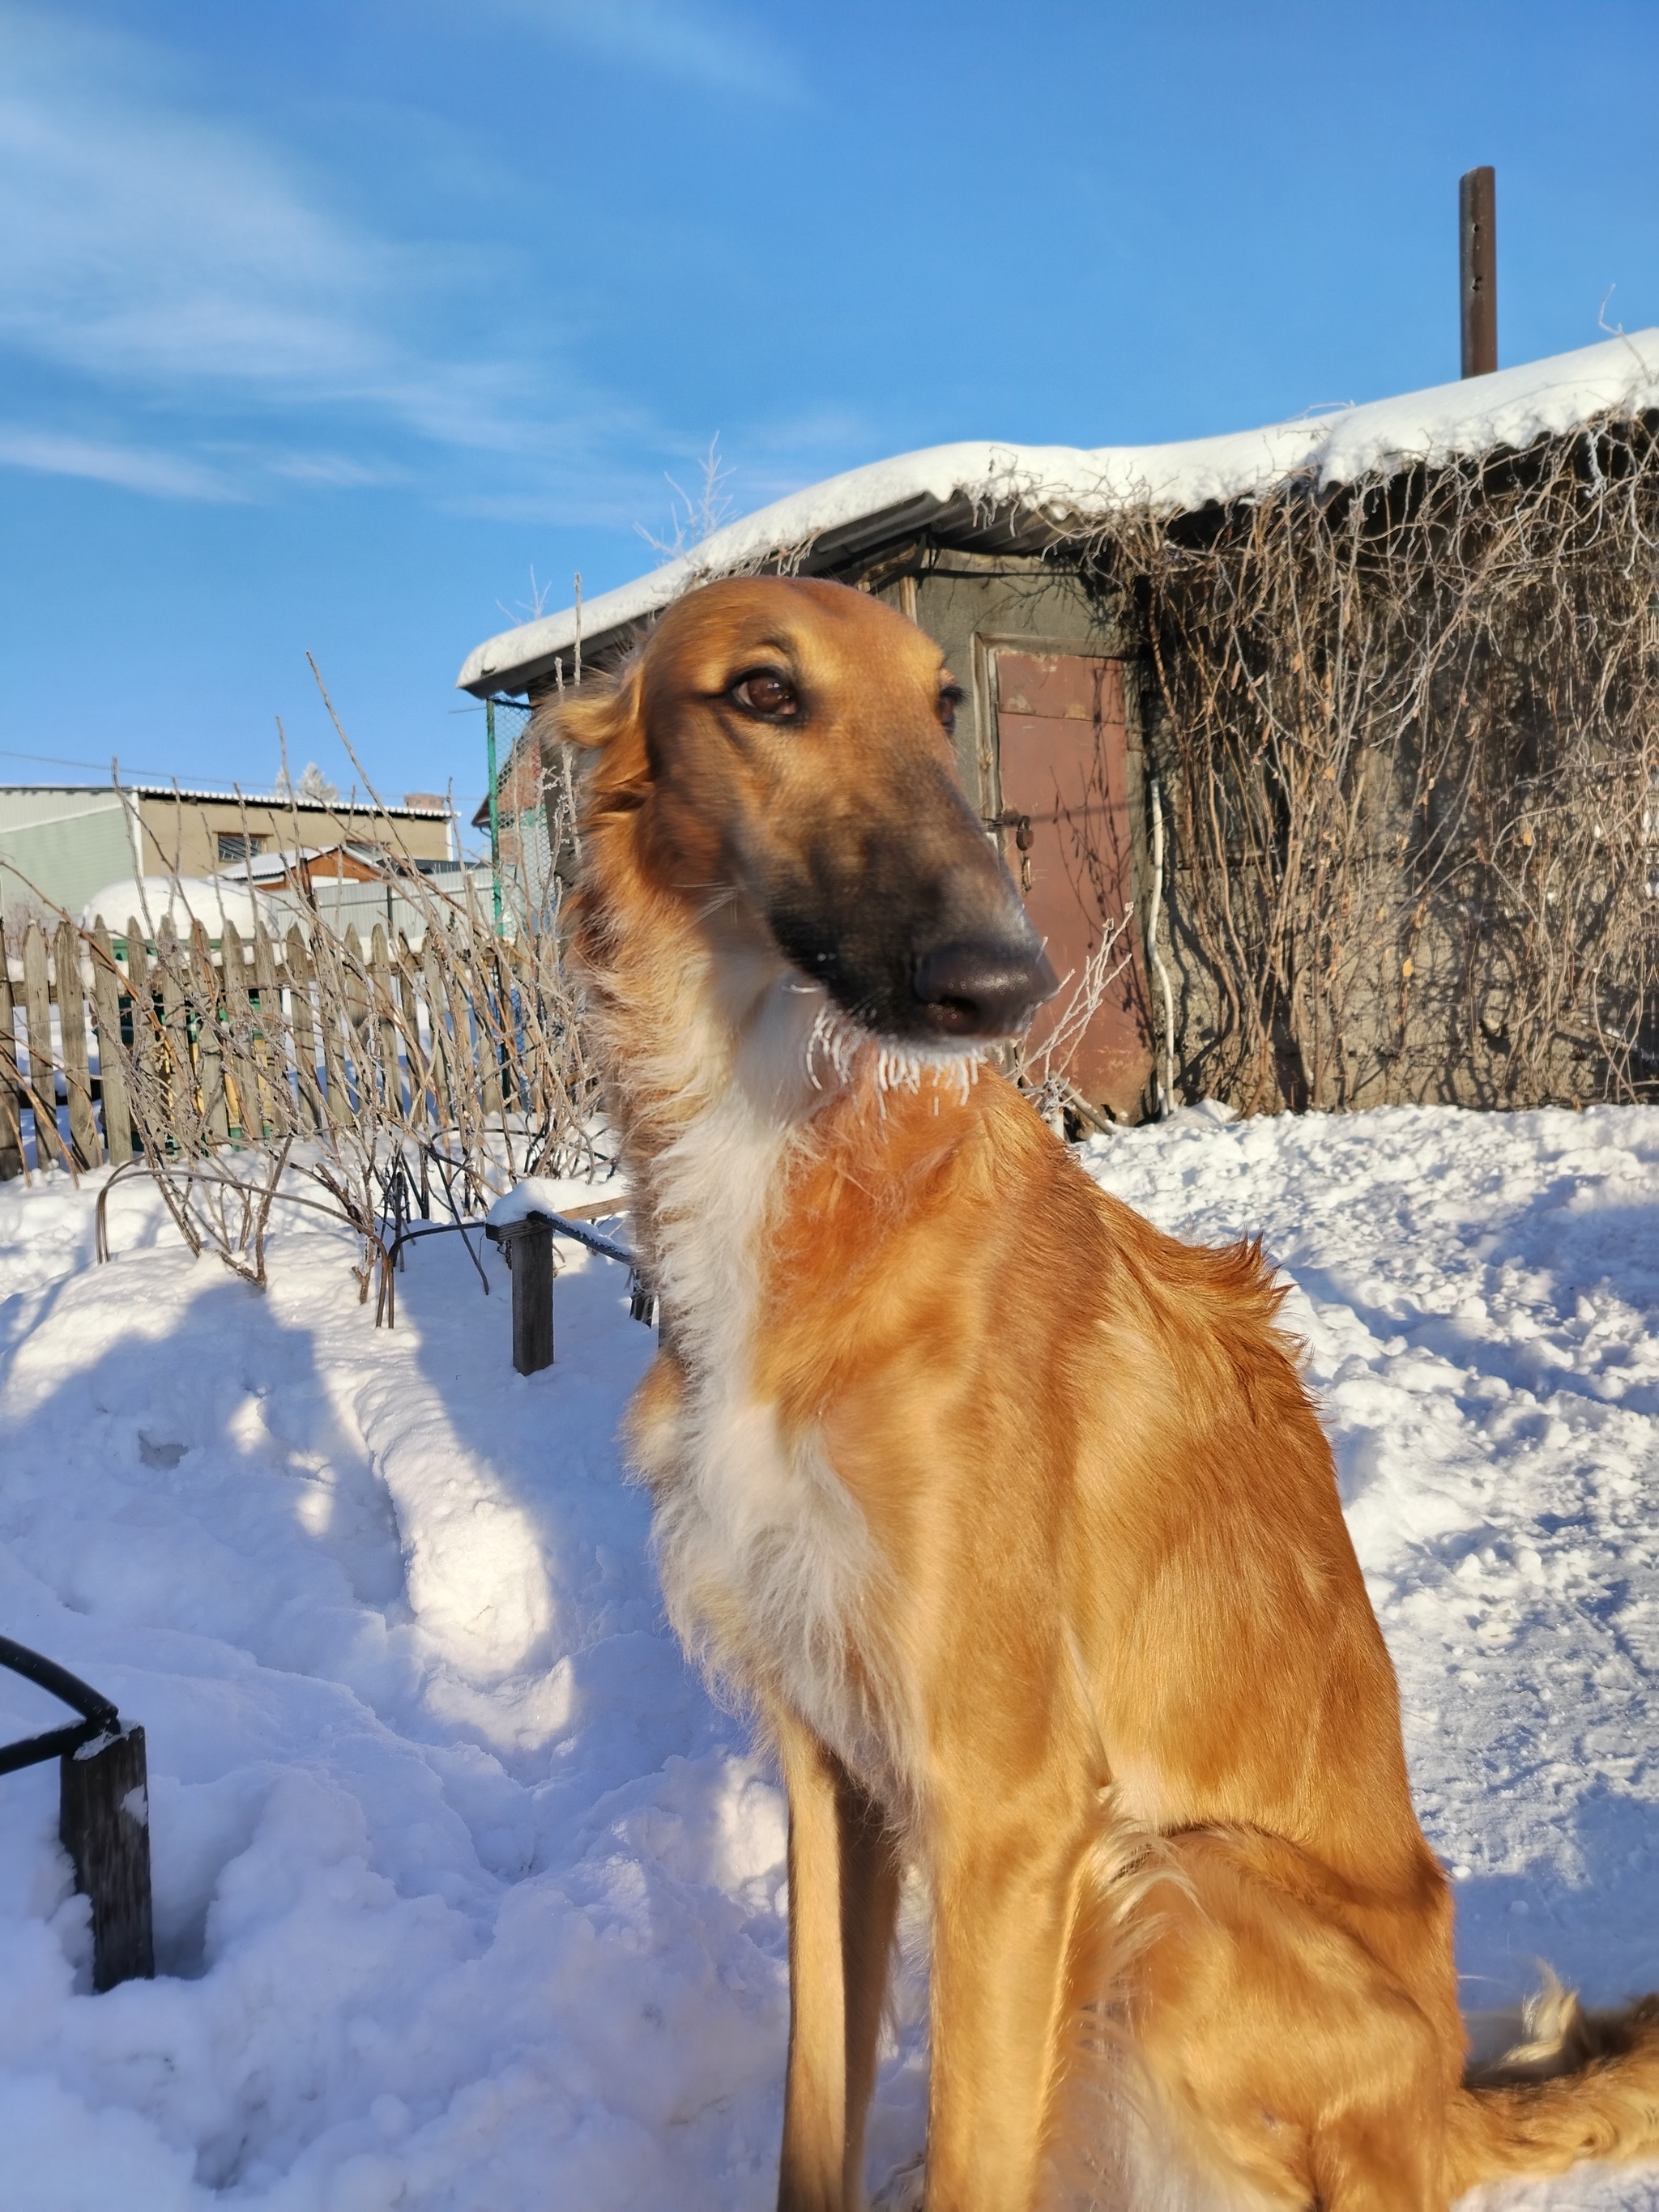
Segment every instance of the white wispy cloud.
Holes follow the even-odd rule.
[[[799,71],[775,40],[732,12],[699,0],[485,0],[495,12],[603,58],[722,92],[752,94],[793,101],[802,96]]]
[[[98,386],[107,403],[195,416],[198,441],[210,409],[274,421],[329,409],[368,428],[461,452],[538,459],[557,449],[559,418],[605,417],[609,402],[546,360],[457,356],[435,333],[454,327],[453,258],[374,235],[331,207],[325,185],[282,150],[193,106],[163,55],[132,39],[0,0],[0,198],[13,214],[0,228],[0,351],[54,373],[51,416],[61,423],[76,375]],[[170,464],[139,457],[123,482],[179,495],[219,496],[230,461],[203,457],[181,432],[187,453]],[[284,465],[291,434],[270,462],[245,452],[246,472],[346,483],[356,470],[382,473],[379,458]],[[31,467],[92,456],[104,448],[45,429],[30,434]]]
[[[386,236],[344,209],[340,179],[215,106],[184,63],[143,40],[26,0],[0,0],[0,199],[14,218],[0,225],[0,356],[13,370],[9,428],[0,424],[0,465],[82,477],[154,495],[204,500],[272,497],[280,484],[322,491],[417,480],[453,511],[624,526],[659,502],[659,457],[684,443],[642,408],[585,380],[547,320],[498,319],[493,342],[477,306],[509,293],[509,248],[430,247]],[[749,24],[702,0],[474,0],[525,34],[559,38],[624,64],[732,93],[794,97],[789,61]]]
[[[391,366],[369,312],[386,290],[374,253],[314,204],[270,152],[170,99],[162,73],[145,48],[57,17],[7,7],[0,19],[9,63],[0,96],[0,194],[28,218],[0,225],[0,340],[36,358],[93,373],[172,385],[221,380],[291,392],[296,386],[333,392],[371,381]]]
[[[270,475],[300,484],[346,489],[380,488],[404,483],[410,479],[406,469],[362,462],[347,455],[329,452],[307,453],[283,453],[267,459],[264,465]]]
[[[161,452],[82,438],[27,426],[0,424],[0,465],[90,480],[155,496],[208,501],[235,501],[240,495],[227,477],[191,459]]]

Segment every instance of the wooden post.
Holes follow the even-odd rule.
[[[226,1047],[235,1109],[234,1127],[242,1145],[258,1146],[263,1139],[264,1131],[252,1041],[253,1022],[248,993],[246,955],[237,927],[228,916],[223,921],[221,943]]]
[[[86,1009],[82,981],[79,934],[72,924],[64,918],[55,933],[54,956],[62,1062],[64,1072],[71,1144],[78,1167],[91,1168],[99,1164],[100,1149],[91,1093]]]
[[[290,927],[285,944],[302,1131],[319,1130],[325,1126],[325,1112],[317,1079],[317,1054],[310,994],[310,967],[304,938],[297,922]]]
[[[153,1102],[155,1083],[165,1073],[165,1061],[144,925],[137,916],[128,916],[125,962],[134,1072],[139,1081],[141,1099],[147,1092]],[[162,1133],[151,1127],[145,1133],[149,1144],[162,1143]],[[154,1115],[153,1103],[149,1110]]]
[[[378,1093],[370,1019],[370,999],[367,963],[355,921],[348,925],[344,934],[342,988],[348,1018],[347,1026],[356,1089],[356,1112],[360,1120],[368,1118]]]
[[[26,931],[23,947],[24,997],[28,1033],[29,1073],[28,1086],[35,1109],[37,1165],[44,1170],[53,1159],[70,1169],[72,1160],[61,1139],[56,1118],[56,1073],[51,1049],[50,988],[46,941],[39,926],[32,922]]]
[[[125,1979],[154,1976],[148,1788],[144,1731],[133,1725],[85,1745],[60,1760],[60,1838],[76,1868],[76,1887],[92,1901],[94,1990],[102,1993]]]
[[[199,920],[192,923],[189,943],[191,995],[198,1001],[197,1043],[204,1118],[208,1143],[216,1145],[229,1141],[229,1117],[226,1085],[226,1036],[222,1017],[221,982],[204,927]]]
[[[325,1110],[327,1121],[337,1128],[349,1126],[354,1117],[342,1057],[339,1023],[343,1000],[338,942],[319,921],[310,946],[312,969],[317,985],[317,1013],[325,1082]]]
[[[520,1221],[490,1229],[488,1234],[501,1245],[512,1274],[513,1358],[515,1370],[526,1376],[544,1370],[554,1362],[552,1229],[547,1217],[532,1213]]]
[[[106,1147],[111,1164],[118,1166],[131,1158],[132,1147],[131,1112],[124,1060],[120,1019],[120,984],[107,930],[100,916],[93,933],[97,954],[93,970],[93,1004],[99,1041],[100,1077]],[[142,1046],[135,1020],[135,1046]]]
[[[169,913],[164,913],[156,925],[155,959],[161,1008],[160,1061],[165,1073],[168,1134],[179,1153],[188,1155],[195,1152],[197,1123],[195,1070],[191,1048],[188,1008],[181,974],[186,964]]]
[[[288,1073],[289,1057],[275,951],[262,919],[256,919],[253,943],[254,975],[258,998],[257,1020],[250,1047],[256,1061],[256,1073],[259,1083],[262,1122],[268,1123],[272,1136],[279,1139],[289,1135],[296,1127],[294,1101]]]
[[[377,921],[372,932],[370,957],[378,1024],[380,1096],[386,1112],[393,1120],[401,1120],[404,1113],[398,1033],[386,927]]]
[[[17,1039],[15,1026],[14,1002],[3,928],[0,925],[0,1181],[12,1179],[23,1172],[21,1115],[21,1094]]]
[[[1498,368],[1495,169],[1487,165],[1465,173],[1459,180],[1459,205],[1462,356],[1462,375],[1465,378],[1492,373]]]

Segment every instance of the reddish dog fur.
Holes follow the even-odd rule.
[[[636,1234],[664,1303],[664,1345],[631,1412],[631,1450],[653,1492],[670,1615],[690,1647],[757,1708],[789,1790],[792,2018],[779,2203],[788,2212],[848,2212],[863,2203],[863,2140],[902,1865],[921,1867],[931,1897],[931,2074],[926,2201],[933,2212],[1022,2212],[1082,2174],[1094,2201],[1429,2211],[1482,2179],[1659,2151],[1659,2006],[1591,2021],[1565,2002],[1531,2079],[1466,2081],[1448,1888],[1410,1805],[1394,1675],[1340,1513],[1333,1465],[1256,1249],[1186,1249],[1097,1189],[1013,1087],[969,1055],[1049,988],[1007,879],[953,779],[949,681],[933,642],[883,605],[835,585],[769,579],[711,585],[674,605],[616,684],[563,704],[556,734],[589,748],[578,927],[635,1196]]]

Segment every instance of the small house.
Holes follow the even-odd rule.
[[[937,639],[969,700],[957,726],[962,779],[1017,877],[1060,971],[1078,979],[1108,933],[1122,947],[1064,1070],[1079,1109],[1130,1120],[1208,1094],[1251,1111],[1434,1099],[1504,1106],[1649,1095],[1659,1074],[1659,331],[1418,393],[1221,437],[1135,449],[949,445],[856,470],[770,505],[620,590],[487,640],[469,656],[458,683],[477,696],[528,703],[617,667],[678,594],[719,575],[778,572],[837,579],[894,605]]]
[[[0,787],[0,912],[14,905],[53,907],[76,914],[96,892],[117,880],[161,875],[204,878],[303,848],[348,854],[377,852],[416,862],[447,862],[454,854],[453,814],[442,796],[417,793],[384,810],[357,800],[313,800],[299,794],[249,795],[147,783],[95,786],[10,785]],[[341,860],[348,877],[356,863]]]

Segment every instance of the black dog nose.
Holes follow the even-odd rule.
[[[1059,988],[1054,971],[1041,945],[967,940],[938,947],[922,955],[915,966],[914,988],[924,1024],[944,1036],[1012,1037],[1024,1029],[1037,1008]]]

